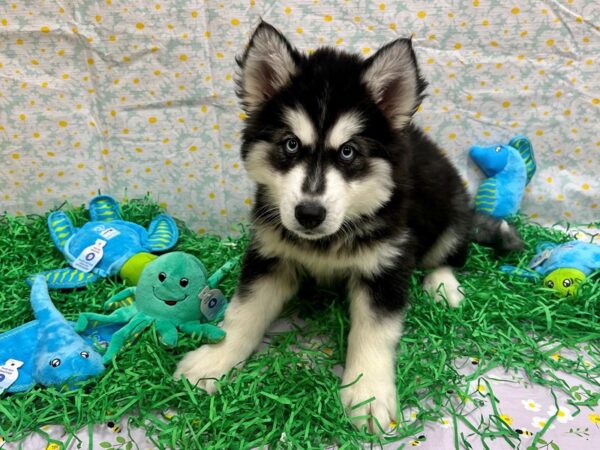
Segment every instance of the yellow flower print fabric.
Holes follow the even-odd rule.
[[[459,166],[473,192],[481,177],[467,159],[469,145],[507,141],[518,132],[532,139],[539,168],[524,198],[523,211],[544,224],[564,220],[582,224],[600,220],[600,76],[600,10],[596,0],[534,1],[465,0],[448,2],[311,0],[280,2],[253,0],[212,1],[188,0],[101,0],[78,2],[43,0],[7,0],[0,3],[0,210],[16,214],[42,212],[67,200],[76,204],[85,203],[100,190],[117,198],[142,196],[148,192],[172,213],[200,232],[231,233],[234,225],[246,219],[252,204],[252,186],[244,173],[239,154],[240,131],[244,118],[234,94],[235,56],[240,54],[260,16],[283,30],[294,44],[307,53],[325,44],[371,56],[380,45],[398,37],[412,36],[423,72],[430,83],[428,97],[415,118]]]

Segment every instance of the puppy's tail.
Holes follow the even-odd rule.
[[[504,220],[475,212],[472,233],[472,240],[477,243],[485,246],[493,248],[497,255],[502,255],[514,251],[518,251],[524,249],[524,243],[519,233],[514,226]]]

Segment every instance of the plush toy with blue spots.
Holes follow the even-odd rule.
[[[78,383],[103,372],[103,367],[101,352],[117,328],[113,326],[96,328],[80,335],[75,332],[73,323],[66,320],[53,304],[50,298],[44,277],[39,275],[34,278],[30,300],[36,320],[27,323],[0,335],[0,391],[15,392],[27,391],[37,384],[48,386],[64,386],[74,389]]]
[[[525,188],[535,173],[536,165],[531,142],[525,136],[517,136],[510,141],[508,145],[478,146],[471,147],[469,154],[472,159],[487,177],[480,185],[475,198],[475,210],[480,213],[498,218],[503,218],[515,214],[519,209]]]
[[[566,243],[560,244],[546,242],[539,244],[536,248],[537,255],[530,262],[526,270],[511,266],[501,266],[501,270],[511,274],[537,280],[543,279],[544,286],[555,290],[562,296],[574,295],[579,284],[591,273],[600,269],[600,245],[577,240]]]
[[[156,216],[147,230],[138,224],[122,220],[118,204],[111,196],[103,195],[95,197],[90,203],[89,210],[91,221],[76,229],[64,211],[55,211],[48,216],[48,224],[51,237],[56,246],[64,255],[71,267],[52,270],[42,273],[46,279],[49,288],[66,289],[82,287],[102,277],[120,275],[129,285],[135,285],[144,266],[157,257],[151,253],[167,251],[175,245],[178,239],[178,230],[174,221],[170,216],[163,214]],[[33,276],[27,280],[30,285],[33,280]]]

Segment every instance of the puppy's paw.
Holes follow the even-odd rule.
[[[216,381],[228,372],[234,365],[231,358],[228,358],[224,353],[226,350],[218,348],[218,345],[204,345],[196,350],[187,353],[179,363],[174,374],[175,379],[185,378],[192,384],[204,390],[209,394],[214,394],[216,391]]]
[[[458,307],[464,297],[464,295],[458,281],[455,277],[450,268],[443,267],[434,270],[424,278],[423,285],[424,290],[430,294],[436,302],[438,302],[445,298],[451,307]]]
[[[393,429],[397,420],[397,413],[396,390],[393,382],[382,380],[369,380],[361,377],[357,382],[349,386],[341,388],[340,395],[347,414],[353,424],[360,429],[365,425],[368,432],[375,434],[387,433]],[[345,376],[343,385],[351,384],[356,378],[348,380]],[[370,399],[373,399],[369,402],[357,407],[356,406]]]

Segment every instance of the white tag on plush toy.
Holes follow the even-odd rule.
[[[106,228],[100,232],[100,234],[104,239],[109,240],[119,235],[120,233],[119,231],[113,228]]]
[[[202,314],[206,317],[208,321],[212,321],[221,313],[227,302],[227,300],[223,293],[218,289],[209,289],[207,285],[198,295],[201,302],[200,308]]]
[[[12,359],[8,359],[3,366],[0,366],[0,394],[10,387],[18,378],[18,368],[22,366],[24,363],[20,361]]]
[[[103,254],[103,248],[107,242],[101,239],[97,239],[94,244],[84,249],[81,253],[75,260],[72,264],[72,268],[73,267],[87,273],[91,271],[99,262],[102,258]]]

